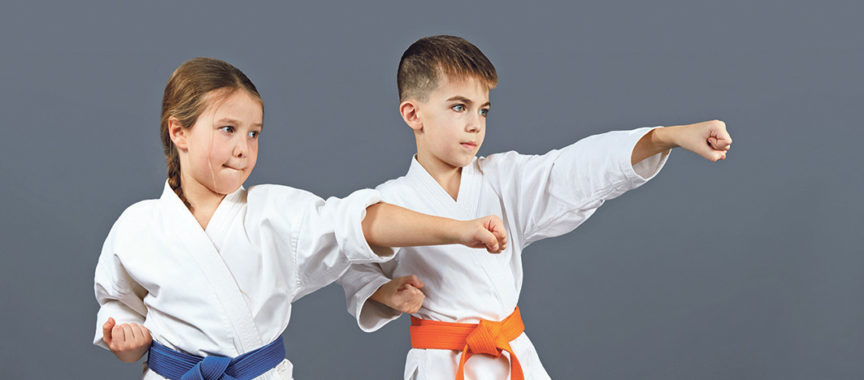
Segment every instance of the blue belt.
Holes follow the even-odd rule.
[[[149,368],[161,376],[171,380],[228,380],[253,379],[275,367],[285,358],[285,352],[281,337],[270,344],[236,357],[211,356],[203,357],[179,352],[153,341],[149,350],[148,361]]]

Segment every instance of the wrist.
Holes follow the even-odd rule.
[[[680,146],[677,139],[679,126],[672,126],[670,127],[666,127],[653,129],[650,133],[652,134],[651,139],[653,145],[662,151],[667,151],[673,148]]]
[[[115,356],[120,360],[127,363],[132,363],[136,362],[143,357],[149,347],[144,347],[131,351],[125,351],[115,352]]]
[[[385,283],[384,285],[380,286],[370,297],[370,299],[381,304],[385,304],[386,306],[386,299],[384,296],[384,289],[386,285]]]
[[[466,240],[464,236],[468,232],[469,228],[466,222],[447,218],[441,218],[439,225],[441,227],[440,234],[440,244],[461,244]]]

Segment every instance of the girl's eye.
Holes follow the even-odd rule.
[[[260,134],[260,131],[250,131],[249,133],[249,137],[253,138],[257,138]]]
[[[481,109],[480,112],[481,116],[486,117],[488,115],[489,111],[489,109]]]
[[[233,133],[234,131],[234,127],[232,126],[222,126],[224,127],[220,127],[219,129],[227,133]]]
[[[461,112],[465,110],[465,106],[461,104],[457,104],[452,106],[451,109],[457,112]]]

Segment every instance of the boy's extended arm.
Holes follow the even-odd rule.
[[[732,139],[728,133],[724,122],[716,120],[685,125],[668,127],[655,129],[644,135],[637,143],[633,149],[630,163],[634,165],[649,157],[653,156],[659,153],[668,154],[669,150],[676,147],[681,147],[697,154],[713,162],[725,159],[727,151],[731,148]]]
[[[462,221],[422,214],[394,205],[382,202],[369,206],[366,210],[366,215],[362,222],[362,229],[367,242],[373,247],[393,247],[422,246],[448,244],[461,244],[474,248],[485,248],[492,253],[499,253],[506,248],[507,238],[503,223],[498,216],[488,216],[472,220]],[[375,249],[377,253],[383,250]]]

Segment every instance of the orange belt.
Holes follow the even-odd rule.
[[[524,380],[524,375],[520,364],[509,343],[523,333],[524,327],[518,306],[512,314],[500,322],[481,320],[479,324],[458,323],[424,320],[411,316],[410,334],[413,348],[428,349],[462,350],[462,353],[455,380],[464,380],[464,366],[467,359],[474,354],[483,354],[492,356],[496,358],[501,356],[503,350],[510,354],[511,368],[511,380]]]

